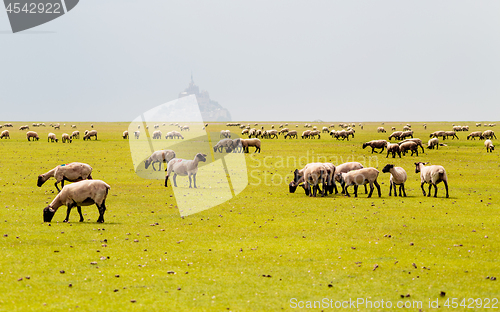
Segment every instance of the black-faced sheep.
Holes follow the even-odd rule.
[[[153,132],[152,139],[161,139],[162,135],[162,132],[159,130],[157,130]]]
[[[430,138],[432,138],[437,137],[435,138],[442,137],[444,141],[445,140],[447,136],[446,137],[446,132],[444,131],[436,131],[430,134]]]
[[[457,136],[455,131],[445,131],[446,136],[448,139],[451,135],[452,139],[456,138],[459,139],[458,136]]]
[[[18,129],[21,130],[29,130],[29,126],[27,125],[23,125],[25,126],[22,126]]]
[[[194,184],[194,188],[197,188],[196,183],[196,177],[198,169],[198,165],[200,161],[206,162],[206,154],[199,153],[195,155],[194,160],[187,160],[183,159],[175,158],[168,162],[167,167],[167,174],[165,180],[165,187],[167,187],[168,177],[174,172],[173,180],[174,186],[177,187],[176,183],[176,179],[177,175],[184,176],[188,176],[190,184],[188,188],[192,188],[191,184],[192,180],[191,177],[193,177]]]
[[[71,136],[73,140],[74,139],[79,139],[80,137],[80,133],[77,129],[76,131],[73,131]]]
[[[39,139],[39,137],[37,133],[33,131],[28,131],[26,134],[28,140],[29,142],[31,138],[32,140],[33,141],[38,141]]]
[[[388,138],[390,141],[393,137],[394,138],[398,140],[401,139],[401,135],[404,133],[401,131],[396,131],[392,133]]]
[[[404,183],[405,183],[407,179],[407,175],[405,170],[404,169],[400,167],[396,167],[392,164],[387,164],[382,170],[383,173],[387,173],[390,172],[390,189],[389,196],[391,196],[391,192],[393,187],[394,189],[394,196],[397,196],[396,185],[399,185],[399,196],[401,197],[403,193],[404,197],[406,197],[407,196],[405,190]]]
[[[128,131],[126,130],[125,130],[122,135],[123,140],[124,139],[128,139],[129,135]]]
[[[155,163],[159,163],[158,171],[161,170],[161,166],[164,162],[168,164],[168,162],[176,156],[175,152],[172,150],[160,150],[152,153],[152,154],[149,158],[144,161],[145,163],[145,169],[149,169],[147,168],[151,165],[154,171],[156,171],[156,170],[154,166]]]
[[[418,146],[415,142],[411,141],[407,141],[409,142],[402,143],[400,146],[400,151],[402,155],[407,155],[405,154],[409,151],[411,151],[411,155],[412,157],[415,153],[417,157],[418,155]]]
[[[406,139],[397,143],[400,145],[406,142],[414,142],[422,149],[422,153],[425,153],[424,148],[422,142],[422,140],[418,138],[413,138],[409,139]]]
[[[53,133],[49,133],[48,136],[48,142],[58,142],[58,140],[55,134]]]
[[[63,133],[62,136],[62,143],[67,143],[65,142],[72,143],[72,139],[71,138],[67,133]]]
[[[372,153],[376,150],[374,149],[381,149],[380,153],[382,153],[384,150],[388,142],[385,140],[373,140],[365,143],[363,143],[362,148],[364,149],[369,146],[370,147],[372,148],[371,154]]]
[[[307,130],[303,131],[303,132],[301,136],[302,139],[309,138],[310,138],[311,130]]]
[[[378,184],[377,179],[379,172],[377,169],[370,167],[372,168],[365,168],[348,172],[349,173],[336,173],[336,177],[338,177],[346,196],[350,197],[348,190],[348,186],[354,185],[354,194],[356,198],[357,196],[358,185],[363,185],[370,184],[370,191],[367,198],[371,198],[374,188],[374,184],[377,188],[378,192],[378,196],[381,197],[381,191],[379,183]]]
[[[483,138],[488,139],[494,138],[497,139],[497,138],[493,130],[487,130],[483,132],[482,135]]]
[[[392,144],[390,143],[388,141],[386,146],[387,148],[387,153],[386,158],[388,158],[389,154],[392,154],[392,158],[395,158],[396,154],[401,158],[401,156],[400,145],[395,143],[396,144]]]
[[[280,135],[285,134],[289,132],[289,129],[288,128],[284,128],[280,130],[278,134]]]
[[[336,168],[332,163],[311,163],[306,165],[303,169],[299,170],[297,168],[294,172],[294,179],[289,185],[289,192],[294,193],[297,187],[302,183],[304,183],[304,171],[310,166],[314,164],[319,164],[323,165],[326,173],[326,184],[323,185],[323,192],[325,195],[329,192],[331,195],[335,189],[335,195],[339,192],[336,186],[334,176]],[[310,195],[310,190],[306,188],[304,184],[301,186],[305,189],[306,195]]]
[[[67,206],[67,215],[64,222],[68,222],[70,213],[72,208],[76,206],[80,217],[80,222],[84,221],[81,209],[81,206],[89,206],[95,204],[99,211],[99,217],[97,220],[98,223],[104,223],[104,214],[106,209],[105,202],[110,186],[101,180],[85,180],[87,181],[82,181],[66,186],[43,211],[43,216],[44,222],[50,222],[58,208],[63,205]]]
[[[439,147],[439,139],[437,138],[433,138],[428,141],[428,145],[427,148],[430,149],[434,149],[434,148],[438,149]]]
[[[284,137],[285,139],[289,137],[290,138],[291,138],[295,137],[297,140],[298,136],[297,132],[296,130],[292,130],[290,131],[286,134],[285,135]]]
[[[426,196],[426,193],[424,189],[424,184],[429,182],[429,188],[427,196],[430,197],[431,193],[431,187],[434,186],[435,190],[434,197],[437,197],[437,183],[443,182],[445,186],[446,192],[446,198],[450,197],[449,196],[448,189],[448,181],[446,172],[443,166],[438,165],[424,166],[429,163],[416,162],[415,164],[416,166],[415,173],[420,173],[421,181],[421,188],[424,196]]]
[[[232,151],[233,141],[232,139],[228,138],[220,140],[216,145],[213,146],[214,153],[217,152],[222,152],[224,148],[225,148],[228,153]]]
[[[484,144],[486,148],[487,152],[492,152],[494,150],[494,146],[491,140],[490,141],[489,139],[485,141]]]
[[[378,127],[377,130],[378,133],[386,133],[386,129],[385,131],[384,127]]]
[[[467,136],[467,140],[471,139],[475,140],[476,136],[477,137],[481,140],[484,139],[484,138],[481,131],[475,131],[477,132],[472,132]]]
[[[9,130],[5,130],[3,131],[2,131],[0,135],[0,139],[7,138],[11,139],[10,138],[10,134]]]
[[[97,132],[96,130],[92,130],[88,132],[83,138],[84,142],[85,140],[89,140],[92,138],[90,137],[95,137],[95,140],[97,140]]]
[[[60,191],[57,184],[61,182],[61,187],[64,188],[64,181],[72,182],[76,182],[88,179],[92,179],[91,172],[92,174],[92,167],[88,164],[77,162],[72,162],[74,163],[60,165],[45,173],[38,176],[37,182],[37,186],[40,187],[49,179],[52,177],[56,178],[55,186],[59,193]]]
[[[244,151],[245,153],[249,153],[249,148],[250,146],[254,146],[256,148],[254,153],[260,152],[261,150],[261,142],[259,139],[255,138],[251,139],[241,139],[241,143]]]

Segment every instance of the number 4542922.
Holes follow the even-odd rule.
[[[449,298],[445,301],[444,306],[448,308],[456,308],[460,307],[465,308],[479,308],[483,309],[488,308],[499,309],[498,302],[498,298],[465,298],[460,301],[456,298]]]
[[[61,10],[61,3],[25,3],[22,7],[20,3],[9,3],[5,10],[9,13],[30,13],[34,14],[41,13],[45,13],[49,14],[53,13],[58,14],[62,13]]]

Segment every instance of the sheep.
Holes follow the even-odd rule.
[[[260,136],[262,136],[262,131],[259,129],[258,128],[255,132],[255,137],[258,138]]]
[[[323,191],[325,195],[329,192],[331,195],[335,189],[335,194],[339,193],[338,192],[335,182],[334,176],[336,167],[331,163],[311,163],[306,165],[303,169],[299,170],[297,168],[294,172],[294,179],[289,185],[289,192],[294,193],[296,189],[300,184],[304,182],[304,170],[308,167],[312,165],[319,164],[323,165],[325,167],[326,179],[326,184],[323,185]],[[302,186],[306,192],[306,196],[310,194],[310,190],[306,188],[303,183]]]
[[[189,131],[190,129],[190,127],[186,125],[183,126],[179,128],[181,129],[179,130],[184,131]]]
[[[154,129],[159,129],[160,126],[157,124],[155,124],[154,127]]]
[[[416,162],[415,165],[416,165],[415,174],[420,172],[421,184],[421,188],[424,196],[426,196],[426,193],[424,189],[424,183],[429,183],[428,197],[432,196],[431,195],[431,187],[434,186],[435,190],[434,197],[437,197],[437,183],[443,182],[445,186],[446,192],[446,198],[449,198],[448,187],[448,181],[446,172],[443,166],[438,165],[424,166],[429,163]]]
[[[58,123],[53,126],[54,130],[56,129],[60,129],[60,124]]]
[[[394,127],[391,127],[391,131],[396,131],[396,127],[392,126]]]
[[[423,148],[422,140],[418,138],[413,138],[409,139],[406,139],[397,143],[400,145],[403,143],[408,142],[412,141],[410,142],[415,142],[417,145],[421,147],[422,151],[422,153],[425,153],[424,146]]]
[[[346,195],[349,197],[348,188],[349,186],[354,185],[354,194],[356,198],[357,196],[358,185],[363,185],[370,184],[370,191],[367,198],[371,197],[374,189],[373,185],[377,186],[378,196],[381,197],[381,191],[379,183],[378,184],[377,179],[379,172],[376,168],[370,167],[356,170],[345,173],[337,173],[336,176],[338,176],[340,180],[341,185]]]
[[[135,139],[139,139],[140,135],[140,130],[136,130],[134,133],[134,135]]]
[[[451,136],[453,140],[455,138],[459,139],[458,136],[457,136],[455,131],[445,131],[445,132],[447,138]]]
[[[226,152],[228,152],[228,153],[232,151],[232,148],[233,140],[229,138],[227,138],[219,141],[213,148],[214,152],[222,152],[224,147],[225,149],[226,147]]]
[[[154,166],[154,164],[158,162],[159,166],[158,171],[162,170],[161,169],[161,166],[163,162],[168,163],[172,159],[176,157],[175,151],[171,150],[160,150],[152,153],[150,157],[145,160],[145,169],[147,169],[151,165],[154,171],[157,171]]]
[[[490,141],[489,139],[485,141],[484,144],[486,148],[487,152],[492,152],[494,150],[494,146],[491,140]]]
[[[389,196],[391,196],[391,192],[393,187],[394,189],[394,196],[398,197],[397,196],[396,185],[399,185],[399,196],[402,197],[402,193],[405,198],[407,196],[405,190],[404,183],[405,183],[407,179],[407,175],[405,170],[404,169],[400,167],[396,167],[392,164],[387,164],[382,170],[383,173],[387,173],[390,172],[390,189]]]
[[[349,142],[349,136],[347,132],[343,129],[339,131],[337,131],[334,133],[334,137],[338,140],[340,139],[338,138],[342,138],[342,141],[343,140],[347,139]]]
[[[58,183],[61,183],[61,188],[64,188],[64,181],[72,182],[76,182],[89,179],[91,180],[92,167],[88,164],[77,162],[72,162],[74,163],[60,165],[45,173],[38,176],[37,182],[37,186],[40,187],[49,179],[52,177],[56,178],[55,186],[59,193]]]
[[[278,131],[276,130],[269,130],[267,131],[267,135],[270,139],[274,138],[278,139]]]
[[[243,150],[243,149],[240,137],[232,140],[231,150],[234,152],[242,152]]]
[[[453,131],[462,131],[462,126],[454,126],[452,127]]]
[[[71,125],[71,128],[76,129],[78,127],[75,125]]]
[[[462,131],[469,131],[469,126],[462,126],[461,132]]]
[[[249,136],[247,137],[251,138],[253,136],[257,137],[256,136],[256,131],[258,131],[254,128],[248,130],[247,128],[248,132],[248,133]]]
[[[323,127],[322,129],[322,133],[329,133],[330,132],[328,127]]]
[[[174,172],[173,180],[174,186],[177,187],[176,180],[177,175],[184,176],[188,175],[190,184],[188,188],[192,188],[191,183],[191,177],[193,177],[194,184],[194,188],[197,188],[196,183],[196,176],[197,174],[199,161],[206,162],[206,154],[199,153],[195,155],[194,160],[189,160],[174,158],[168,162],[167,167],[167,174],[165,180],[165,187],[167,187],[168,177]]]
[[[498,139],[497,138],[493,130],[487,130],[482,133],[483,138],[489,139],[492,138]]]
[[[261,151],[261,142],[259,139],[255,138],[252,139],[241,139],[241,142],[244,152],[249,153],[249,147],[252,146],[256,147],[254,154]]]
[[[303,131],[303,132],[301,136],[302,139],[309,138],[312,131],[310,130],[307,130]]]
[[[385,131],[384,127],[378,127],[377,130],[378,133],[386,133],[386,129]]]
[[[57,144],[58,140],[59,139],[57,139],[55,134],[53,133],[49,133],[48,136],[48,142],[56,142]]]
[[[91,137],[95,137],[95,140],[97,140],[97,132],[96,130],[92,130],[88,132],[83,138],[84,142],[85,140],[89,140],[90,142]]]
[[[58,208],[63,205],[67,206],[67,214],[64,222],[68,222],[71,209],[76,206],[80,217],[80,222],[84,221],[81,209],[81,206],[89,206],[95,204],[99,211],[99,217],[97,220],[98,223],[104,223],[104,214],[106,209],[105,202],[110,186],[106,183],[100,180],[85,180],[87,181],[82,181],[66,186],[43,211],[43,216],[44,222],[50,222]]]
[[[401,131],[396,131],[392,133],[388,138],[390,141],[393,138],[397,139],[401,139],[401,135],[404,133]]]
[[[184,139],[184,138],[180,132],[176,131],[172,131],[173,138],[177,138]]]
[[[413,131],[411,130],[407,130],[409,131],[402,131],[404,132],[400,135],[399,139],[403,139],[407,137],[409,137],[413,138]]]
[[[32,137],[33,141],[36,141],[34,140],[38,141],[39,139],[39,137],[37,133],[33,131],[28,131],[26,134],[28,140],[29,142]]]
[[[335,173],[334,177],[337,182],[340,182],[340,178],[339,173],[346,173],[351,171],[360,169],[364,168],[362,164],[358,162],[349,162],[338,165],[335,169]],[[366,185],[365,186],[365,194],[367,194],[368,193]],[[344,194],[346,190],[342,189],[342,194]]]
[[[392,158],[396,158],[395,157],[397,153],[401,159],[401,156],[400,145],[395,143],[396,144],[392,144],[388,142],[387,143],[386,147],[387,149],[387,153],[386,158],[388,158],[389,154],[393,153],[392,154]]]
[[[484,139],[483,135],[481,131],[475,131],[477,132],[472,132],[467,136],[467,140],[469,140],[471,138],[475,140],[476,136],[477,137],[481,140]]]
[[[281,123],[279,127],[280,129],[284,127],[283,124],[282,125]]]
[[[286,134],[285,135],[284,137],[285,139],[289,137],[290,138],[291,138],[295,137],[297,140],[298,136],[297,132],[296,130],[292,130],[290,131]]]
[[[282,129],[277,133],[280,135],[288,133],[290,130],[288,128],[284,128]]]
[[[354,138],[354,133],[356,132],[352,129],[348,129],[346,132],[346,138],[349,139],[349,135],[353,136],[351,137]]]
[[[329,133],[332,138],[335,137],[336,131],[337,130],[332,129]]]
[[[124,139],[128,139],[129,135],[128,131],[126,130],[125,130],[122,135],[123,140]]]
[[[10,123],[6,123],[5,122],[4,127],[12,127],[14,126]]]
[[[309,195],[311,197],[316,197],[316,194],[319,189],[319,183],[323,183],[323,189],[321,192],[321,197],[325,196],[325,191],[327,183],[327,179],[328,175],[326,171],[326,167],[320,163],[314,163],[304,169],[303,175],[304,181],[304,188],[306,191],[306,195]],[[312,185],[312,191],[311,188],[311,183]]]
[[[410,131],[411,129],[411,127],[410,127],[407,125],[403,127],[403,131]]]
[[[380,153],[382,153],[384,150],[387,144],[387,141],[385,140],[373,140],[365,143],[363,143],[362,148],[364,149],[369,146],[372,148],[371,154],[372,152],[372,155],[375,150],[376,149],[381,149]]]
[[[407,151],[411,151],[411,156],[413,156],[416,152],[416,156],[418,156],[418,144],[412,141],[407,141],[409,142],[402,143],[400,146],[400,150],[401,154],[406,155]]]
[[[321,138],[320,133],[320,131],[316,130],[314,130],[310,132],[309,137],[310,138],[311,138],[315,139],[316,137],[317,135],[319,140]]]
[[[3,131],[2,131],[0,135],[0,139],[7,138],[11,139],[10,138],[10,134],[9,130],[5,130]]]
[[[476,123],[476,127],[481,127],[481,123]]]
[[[157,130],[153,132],[152,140],[153,139],[161,139],[162,135],[162,132],[159,130]]]
[[[425,122],[423,125],[424,129],[428,128],[427,127],[427,124]]]
[[[428,144],[427,148],[430,149],[434,149],[435,146],[437,150],[439,147],[439,139],[437,138],[433,138],[428,141]]]
[[[444,141],[446,138],[446,132],[444,131],[436,131],[430,134],[430,138],[437,137],[435,138],[442,137]]]
[[[72,139],[71,138],[67,133],[63,133],[62,136],[62,143],[66,143],[67,142],[72,143]]]
[[[76,131],[73,131],[71,136],[73,140],[74,139],[79,139],[80,135],[79,131],[78,130],[74,130]]]
[[[27,125],[23,125],[25,126],[22,126],[18,129],[21,130],[29,130],[29,126]]]

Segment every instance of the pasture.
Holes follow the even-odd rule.
[[[497,128],[475,127],[475,122],[455,122],[470,127],[470,131],[458,132],[459,140],[445,140],[446,146],[414,156],[393,159],[385,154],[371,154],[371,148],[362,149],[362,143],[375,139],[387,139],[393,125],[400,131],[407,122],[385,123],[386,133],[376,133],[381,123],[365,123],[362,131],[356,122],[355,138],[348,141],[337,141],[325,133],[318,139],[300,139],[305,123],[289,122],[288,128],[299,131],[299,139],[262,139],[261,154],[246,153],[249,183],[245,190],[230,200],[214,208],[181,218],[173,194],[171,182],[166,189],[163,180],[149,180],[138,177],[133,169],[128,140],[121,138],[129,123],[93,123],[99,134],[97,141],[73,140],[72,144],[47,143],[47,134],[54,131],[59,139],[62,133],[71,133],[70,122],[57,131],[50,127],[29,128],[39,133],[40,141],[27,142],[25,132],[18,130],[19,126],[32,123],[13,122],[9,139],[0,139],[0,243],[2,254],[0,261],[0,311],[265,311],[292,310],[291,298],[304,302],[328,299],[343,301],[365,298],[375,301],[408,302],[423,301],[423,311],[428,311],[428,301],[438,299],[442,311],[446,299],[500,298],[500,213],[500,152],[487,153],[481,140],[466,141],[468,132]],[[74,208],[69,223],[63,223],[65,207],[59,209],[51,223],[42,223],[42,211],[57,194],[53,178],[39,188],[36,184],[37,176],[59,165],[75,161],[89,163],[93,168],[92,178],[106,181],[111,187],[106,203],[105,224],[96,223],[98,212],[95,206],[83,207],[85,222],[80,223]],[[379,169],[382,197],[367,198],[361,187],[358,198],[337,195],[309,198],[300,187],[293,195],[287,191],[294,170],[314,161],[329,161],[336,165],[348,161],[357,161]],[[438,198],[423,197],[414,163],[418,161],[444,165],[449,178],[450,198],[444,198],[443,184],[439,184]],[[389,197],[389,175],[380,172],[388,162],[403,167],[408,174],[406,188],[407,198]],[[430,133],[437,130],[451,130],[452,122],[429,123],[425,131],[421,122],[411,122],[414,135],[427,143]],[[225,123],[210,123],[207,130],[214,133],[227,128],[235,133],[242,133],[238,127],[226,127]],[[74,122],[81,133],[90,127],[90,122]],[[258,122],[267,129],[285,122]],[[177,177],[179,187],[188,187],[187,178]],[[199,175],[196,182],[202,189],[206,177]],[[319,129],[332,123],[310,123]],[[164,133],[176,127],[166,125],[161,129]],[[358,308],[364,311],[389,310],[373,308]],[[176,155],[190,160],[195,155]]]

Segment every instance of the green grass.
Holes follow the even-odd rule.
[[[88,142],[76,139],[72,144],[46,143],[47,134],[52,128],[35,128],[41,138],[39,142],[26,142],[25,131],[16,130],[22,123],[14,123],[10,140],[0,140],[0,179],[0,311],[7,311],[194,311],[264,311],[291,310],[290,298],[304,301],[367,298],[374,301],[424,301],[423,310],[428,312],[428,301],[438,299],[443,311],[446,298],[500,298],[498,281],[488,280],[487,276],[500,278],[499,152],[487,154],[482,141],[466,141],[466,133],[459,133],[460,140],[446,141],[449,146],[427,151],[417,157],[385,158],[385,154],[372,154],[360,147],[364,141],[386,138],[390,134],[375,133],[380,123],[366,123],[363,131],[356,127],[355,140],[341,142],[322,134],[321,140],[262,140],[262,154],[246,155],[250,186],[226,203],[200,213],[180,218],[171,186],[164,188],[163,181],[141,179],[133,171],[128,142],[120,137],[127,123],[93,123],[99,134],[99,140]],[[380,169],[389,162],[406,168],[409,177],[406,186],[408,198],[388,197],[389,174],[379,173],[383,196],[368,199],[362,190],[358,198],[337,196],[309,198],[299,188],[295,194],[288,193],[288,185],[294,169],[317,160],[338,163],[353,160]],[[111,184],[104,224],[96,224],[98,213],[95,206],[83,207],[85,222],[79,224],[77,212],[73,211],[68,224],[62,222],[65,216],[64,206],[57,212],[51,224],[42,222],[42,210],[56,195],[52,179],[40,188],[35,185],[37,176],[60,164],[74,161],[87,162],[94,168],[93,177]],[[449,178],[450,199],[444,198],[443,184],[439,185],[438,198],[422,197],[419,174],[415,174],[414,161],[427,161],[445,166]],[[451,129],[451,123],[432,123],[424,130],[421,123],[412,122],[415,135],[426,142],[431,131]],[[208,130],[216,132],[226,128],[225,124],[211,123]],[[303,123],[290,123],[289,127],[300,131],[304,131]],[[405,123],[385,123],[386,130],[394,125],[400,130]],[[68,123],[55,133],[71,132]],[[75,123],[81,132],[91,123]],[[204,185],[204,176],[198,175],[198,185]],[[186,178],[178,177],[178,183],[185,186]],[[470,125],[475,132],[474,122],[456,122]],[[441,291],[447,292],[445,297],[438,297]]]

